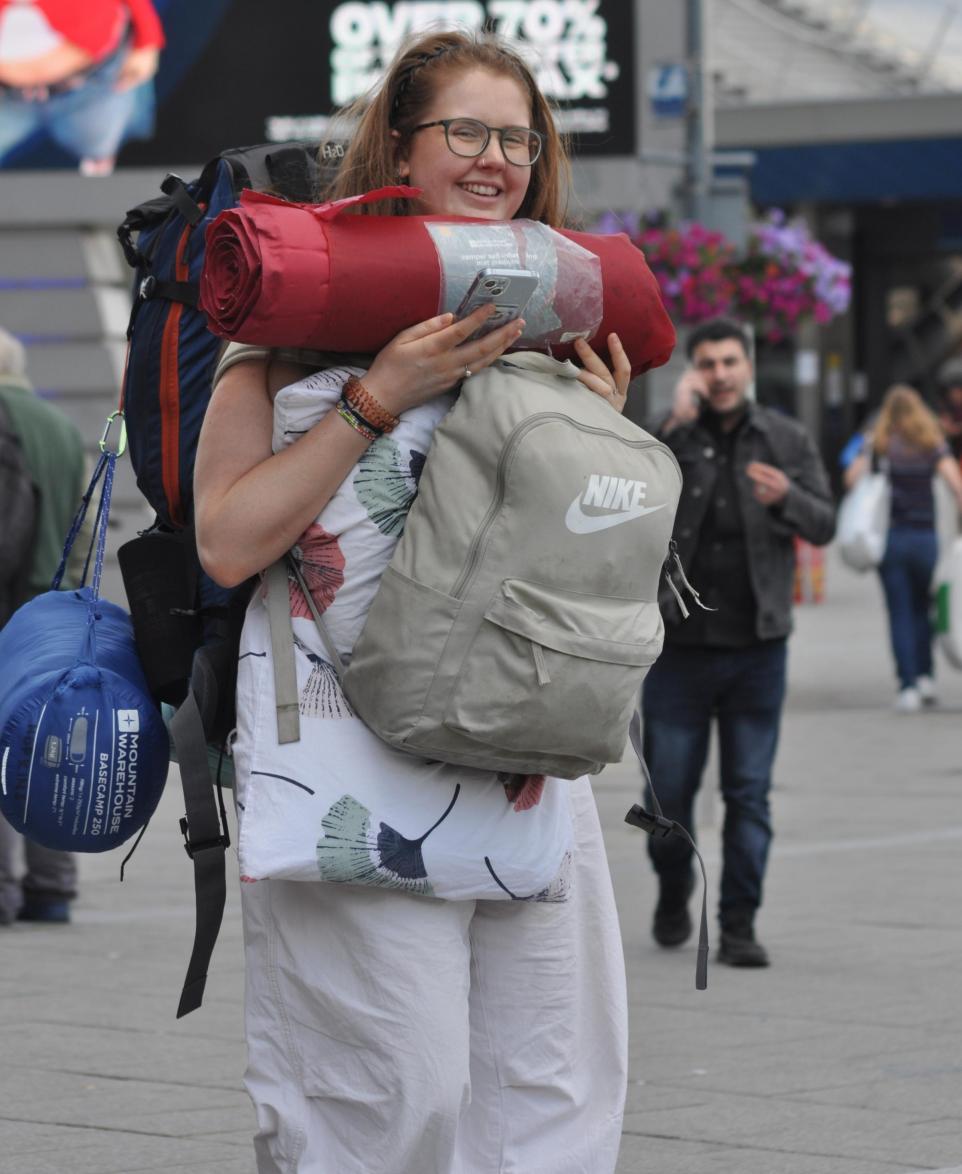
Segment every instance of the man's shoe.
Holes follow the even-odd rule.
[[[652,934],[657,944],[668,948],[680,946],[692,935],[693,925],[688,909],[688,901],[693,888],[694,881],[692,877],[682,886],[662,884],[657,905],[653,916]]]
[[[35,897],[25,897],[24,902],[17,915],[19,921],[39,922],[53,924],[64,924],[70,922],[70,913],[69,902],[64,899],[43,899]]]
[[[751,922],[722,927],[720,945],[717,956],[717,961],[736,967],[757,968],[769,966],[770,960],[766,950],[755,938]]]

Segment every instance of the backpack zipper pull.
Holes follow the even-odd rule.
[[[681,608],[684,618],[688,617],[688,612],[681,600],[680,594],[671,577],[671,561],[675,564],[683,586],[701,609],[710,612],[717,611],[718,609],[705,604],[701,600],[699,592],[691,585],[687,578],[677,550],[677,545],[673,537],[669,542],[669,553],[665,563],[665,576]]]
[[[682,597],[671,576],[671,571],[668,558],[663,566],[663,575],[675,598],[683,619],[687,619],[690,613]]]
[[[545,661],[542,647],[537,642],[532,642],[531,647],[539,686],[545,686],[551,683],[551,678],[548,672]]]

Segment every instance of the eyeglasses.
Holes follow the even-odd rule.
[[[470,158],[482,155],[489,145],[492,132],[497,133],[505,160],[516,166],[531,166],[538,160],[543,147],[543,135],[536,130],[524,127],[490,127],[477,119],[462,117],[432,121],[412,127],[411,134],[435,126],[443,126],[447,145],[450,151],[459,156]]]

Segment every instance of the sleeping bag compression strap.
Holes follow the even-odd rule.
[[[632,718],[629,729],[629,735],[656,812],[652,813],[637,804],[633,805],[625,817],[626,822],[643,830],[655,838],[665,838],[672,834],[680,835],[689,843],[698,859],[703,879],[703,893],[696,964],[696,989],[704,991],[707,987],[708,940],[707,917],[707,878],[703,860],[689,832],[679,823],[664,816],[652,783],[643,754],[639,715],[636,710]]]

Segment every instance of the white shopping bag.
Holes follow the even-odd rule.
[[[873,569],[879,565],[884,554],[889,526],[891,502],[891,488],[888,476],[882,472],[868,472],[861,477],[843,499],[838,513],[836,537],[840,555],[845,563],[854,570],[861,572]]]
[[[935,627],[939,646],[948,661],[957,669],[962,669],[962,536],[953,541],[939,561],[934,577],[935,585],[936,618]]]

